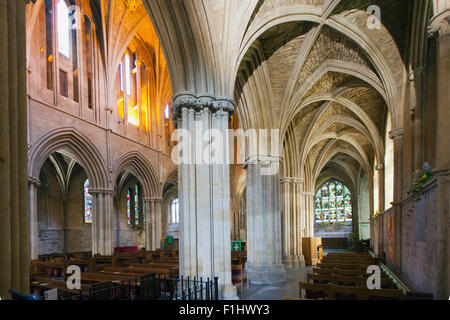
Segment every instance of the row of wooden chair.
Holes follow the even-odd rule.
[[[302,298],[304,297],[308,299],[349,300],[399,300],[403,299],[403,291],[396,289],[369,289],[363,286],[346,286],[331,284],[318,284],[306,283],[299,281],[299,297]],[[303,295],[303,291],[305,291],[305,295]]]
[[[362,269],[367,270],[368,267],[372,265],[376,265],[376,263],[370,264],[363,263],[363,264],[356,263],[352,264],[342,263],[320,263],[315,267],[325,269],[334,269],[332,268],[345,269],[351,270]]]
[[[308,274],[307,279],[308,283],[329,284],[341,285],[354,286],[362,286],[366,285],[368,280],[369,276],[350,276],[330,274]],[[381,289],[398,289],[394,283],[390,278],[381,278],[380,283]]]
[[[313,274],[331,274],[347,276],[360,276],[371,275],[366,273],[366,269],[352,269],[326,268],[313,268]],[[387,275],[383,273],[381,273],[381,277],[387,277]]]

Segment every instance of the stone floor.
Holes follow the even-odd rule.
[[[283,295],[294,297],[299,297],[299,288],[298,284],[300,280],[306,282],[308,273],[312,273],[313,266],[305,266],[307,267],[293,268],[286,268],[286,282],[278,284],[270,285],[257,285],[251,284],[249,289],[244,288],[244,292],[238,294],[241,300],[282,300]],[[341,250],[338,249],[334,250],[324,250],[324,256],[329,252],[349,252],[349,250]]]

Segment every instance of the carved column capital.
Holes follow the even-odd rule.
[[[104,110],[108,112],[108,110],[111,114],[113,111],[113,107],[110,107],[106,106]]]
[[[450,9],[446,9],[432,18],[430,19],[428,27],[428,37],[431,38],[437,38],[438,40],[442,38],[450,35]]]
[[[390,139],[392,139],[394,141],[398,141],[402,139],[403,137],[403,129],[397,129],[390,131],[389,134]]]
[[[143,198],[143,201],[147,203],[153,203],[162,202],[162,198],[156,198],[147,197]]]
[[[381,171],[384,170],[385,166],[384,163],[380,163],[378,164],[377,164],[375,168],[376,168],[377,171]]]
[[[40,180],[34,177],[29,176],[28,178],[28,182],[31,184],[35,185],[36,187],[40,187],[41,185],[41,184]]]
[[[304,179],[303,178],[287,177],[282,177],[284,178],[280,178],[280,183],[283,184],[302,184],[304,183]]]
[[[191,109],[197,112],[207,109],[214,113],[219,111],[226,112],[230,115],[234,113],[234,100],[226,97],[217,97],[210,95],[204,95],[198,96],[192,93],[188,92],[179,92],[174,95],[172,99],[172,118],[175,125],[177,119],[181,117],[181,113],[183,109]]]
[[[89,194],[94,195],[104,194],[108,194],[114,196],[115,194],[114,190],[108,189],[89,189]]]
[[[280,164],[282,160],[282,156],[275,156],[259,154],[253,154],[255,155],[251,155],[246,159],[243,167],[244,167],[245,170],[249,165],[258,165],[265,166],[278,165]]]

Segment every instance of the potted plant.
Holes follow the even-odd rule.
[[[431,167],[429,163],[425,162],[422,169],[417,170],[413,172],[413,176],[410,189],[409,188],[408,195],[412,195],[413,199],[414,202],[418,202],[421,198],[420,197],[423,193],[423,189],[425,184],[432,179],[433,179],[433,174],[431,171]]]

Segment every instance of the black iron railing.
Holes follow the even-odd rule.
[[[143,277],[117,282],[107,282],[94,284],[90,287],[88,292],[83,292],[81,289],[79,293],[68,294],[66,293],[59,299],[64,300],[219,300],[218,285],[218,276],[213,279],[193,278],[188,277],[172,278],[158,276],[154,273]]]

